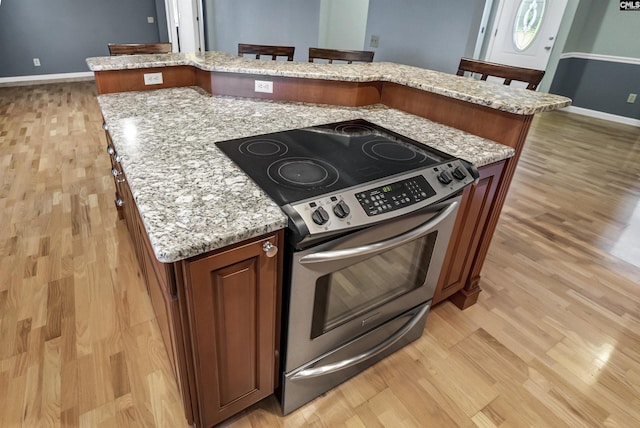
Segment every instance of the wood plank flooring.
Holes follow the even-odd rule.
[[[422,338],[287,417],[280,416],[278,403],[272,396],[223,424],[234,427],[310,426],[319,427],[496,427],[500,426],[571,427],[640,427],[640,230],[640,129],[559,112],[541,114],[535,119],[483,270],[479,303],[462,312],[447,302],[432,309]],[[0,89],[0,426],[175,427],[186,426],[178,393],[124,223],[118,222],[113,203],[113,187],[93,82],[77,82]]]

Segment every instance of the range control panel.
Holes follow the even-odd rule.
[[[288,213],[293,212],[305,225],[310,235],[337,231],[371,224],[411,212],[442,200],[457,193],[476,179],[459,160],[455,160],[408,173],[345,189],[335,193],[322,195],[309,200],[301,201],[284,207]]]
[[[356,198],[368,216],[372,216],[400,209],[427,199],[437,194],[423,176],[419,175],[411,178],[381,186],[354,194]]]

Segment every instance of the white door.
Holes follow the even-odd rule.
[[[197,52],[201,51],[201,29],[199,16],[200,9],[195,0],[165,0],[165,6],[167,13],[167,21],[169,32],[169,40],[172,44],[173,52]]]
[[[494,23],[494,29],[486,55],[485,60],[497,63],[541,70],[545,70],[556,38],[565,8],[568,0],[501,0],[498,9]]]

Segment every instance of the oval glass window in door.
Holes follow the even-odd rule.
[[[513,30],[513,39],[516,50],[523,51],[527,49],[534,40],[540,29],[546,5],[546,0],[522,0],[519,7],[515,18]]]

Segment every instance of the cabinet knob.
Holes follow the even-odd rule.
[[[266,253],[267,257],[274,257],[278,252],[278,248],[270,242],[265,242],[262,247],[264,252]]]
[[[122,207],[124,205],[124,201],[120,198],[117,198],[114,202],[117,207]]]
[[[121,171],[120,171],[114,167],[114,168],[111,169],[111,174],[115,177],[116,177],[122,174]]]
[[[109,155],[113,155],[115,153],[115,149],[110,145],[108,145],[107,148],[107,152]]]
[[[103,122],[102,126],[103,130],[107,131],[109,129],[107,124],[105,124],[107,123],[103,121]]]

